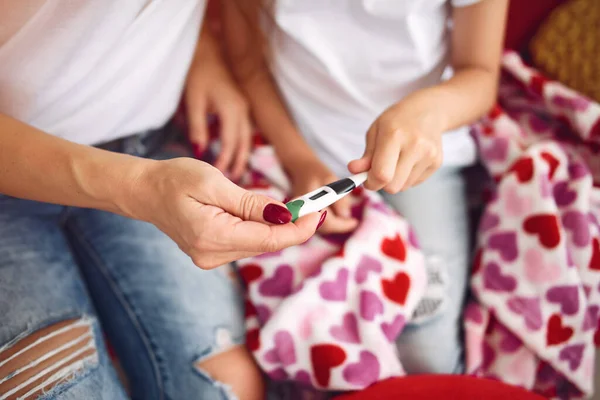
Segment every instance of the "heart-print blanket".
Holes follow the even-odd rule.
[[[478,246],[471,283],[475,301],[466,309],[467,372],[480,376],[495,378],[536,391],[548,397],[569,398],[586,397],[592,394],[595,346],[600,338],[598,327],[600,304],[600,192],[594,185],[600,183],[600,106],[558,83],[547,79],[524,64],[516,53],[510,52],[503,57],[503,74],[497,108],[474,129],[483,162],[494,179],[495,184],[481,221],[478,234]]]
[[[317,235],[302,245],[238,262],[239,272],[247,287],[246,319],[247,331],[247,344],[261,368],[274,380],[291,380],[307,386],[324,390],[354,390],[364,388],[377,381],[404,374],[397,356],[394,342],[422,297],[426,284],[424,260],[408,224],[388,207],[377,194],[357,190],[352,195],[353,204],[352,213],[362,222],[351,235],[325,238]],[[271,147],[258,145],[250,160],[252,172],[244,186],[281,200],[288,191],[288,181],[276,160]]]

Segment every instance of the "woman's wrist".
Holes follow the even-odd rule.
[[[148,221],[148,216],[146,211],[151,203],[156,200],[161,194],[155,190],[157,181],[161,179],[159,175],[159,168],[162,162],[156,160],[126,156],[119,164],[117,168],[122,171],[120,177],[116,178],[118,182],[113,189],[107,189],[109,192],[109,199],[111,206],[115,208],[114,212],[128,217],[140,220]]]

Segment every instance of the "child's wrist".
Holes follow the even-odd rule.
[[[444,87],[440,86],[436,86],[417,91],[407,97],[400,102],[403,106],[409,109],[408,113],[411,115],[419,115],[422,128],[424,132],[434,134],[442,134],[451,129],[450,116],[446,114],[444,102],[448,97]]]

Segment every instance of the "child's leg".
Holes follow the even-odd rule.
[[[468,208],[465,179],[460,168],[442,168],[421,185],[396,195],[384,195],[387,201],[403,215],[407,218],[415,230],[422,249],[425,255],[431,285],[427,292],[434,299],[444,299],[440,306],[436,306],[435,300],[426,300],[429,304],[422,302],[416,312],[417,319],[408,324],[397,341],[400,359],[407,373],[461,373],[463,366],[462,313],[467,286],[470,257]]]

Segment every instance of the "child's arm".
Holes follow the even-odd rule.
[[[301,195],[338,179],[318,158],[295,127],[273,80],[265,58],[264,50],[266,44],[260,31],[259,18],[262,12],[260,0],[221,0],[221,14],[226,51],[234,74],[248,98],[256,122],[262,133],[274,148],[277,156],[283,167],[289,173],[292,183],[292,196]],[[344,198],[333,205],[322,228],[322,232],[337,233],[348,232],[356,227],[357,221],[350,217],[350,204],[348,198]]]
[[[264,56],[265,42],[260,28],[259,19],[261,10],[261,0],[221,0],[221,14],[226,51],[234,74],[247,94],[257,124],[265,138],[272,144],[283,166],[289,170],[294,170],[296,166],[318,158],[299,133],[286,109],[273,81]]]
[[[451,44],[451,63],[455,75],[447,81],[435,86],[414,92],[384,112],[373,124],[367,134],[367,145],[363,158],[350,162],[349,169],[353,174],[369,170],[369,177],[365,185],[368,189],[377,190],[383,188],[392,194],[420,183],[428,177],[442,164],[441,135],[445,132],[475,121],[488,111],[495,102],[508,0],[484,0],[475,5],[453,9],[453,26]]]

